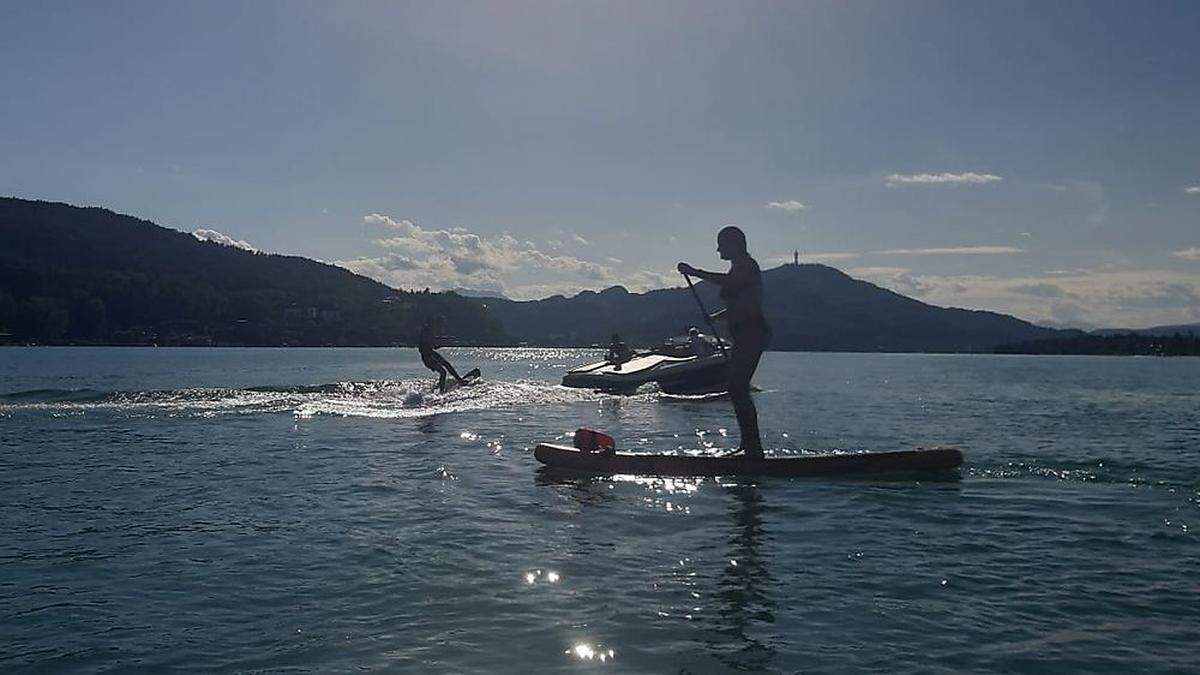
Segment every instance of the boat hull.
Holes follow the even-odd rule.
[[[646,383],[657,382],[666,393],[707,393],[725,390],[727,357],[716,355],[703,358],[670,356],[658,354],[647,354],[618,365],[600,362],[579,367],[571,370],[562,378],[562,385],[570,387],[595,389],[606,391],[631,392]]]
[[[608,453],[583,452],[575,448],[552,444],[539,444],[534,451],[535,459],[552,468],[599,475],[623,474],[657,476],[720,476],[743,475],[815,477],[949,471],[961,466],[963,459],[961,451],[953,448],[921,448],[903,451],[782,457],[758,460],[737,456],[730,457],[639,454],[622,452]]]

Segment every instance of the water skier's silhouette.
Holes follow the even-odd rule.
[[[426,321],[422,327],[419,336],[418,347],[422,362],[431,370],[439,374],[439,392],[445,393],[447,373],[452,375],[460,385],[466,381],[460,376],[449,362],[436,351],[437,333],[443,323],[443,317],[436,315]]]

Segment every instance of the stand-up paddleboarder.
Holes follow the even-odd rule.
[[[678,272],[713,282],[720,286],[720,295],[727,307],[719,313],[727,322],[733,344],[730,355],[728,387],[740,430],[740,446],[738,451],[753,459],[763,459],[763,451],[758,426],[757,412],[750,393],[751,380],[770,338],[770,330],[762,311],[763,296],[761,271],[758,264],[748,253],[745,235],[737,226],[727,226],[720,231],[717,238],[719,258],[730,261],[730,270],[726,273],[713,272],[697,269],[684,262],[678,264]]]

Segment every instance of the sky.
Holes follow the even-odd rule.
[[[791,261],[793,253],[932,304],[994,310],[1055,327],[1133,327],[1200,320],[1200,2],[907,2],[769,2],[26,2],[0,1],[0,195],[102,206],[225,243],[333,262],[397,287],[490,291],[521,299],[622,285],[634,291],[680,284],[676,261],[719,270],[714,235],[723,224],[740,224],[763,268]]]

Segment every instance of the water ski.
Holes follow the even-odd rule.
[[[462,383],[452,379],[448,379],[446,383],[446,393],[454,390],[460,387],[470,386],[478,383],[481,378],[481,372],[479,368],[475,368],[464,374]]]
[[[693,456],[631,453],[604,449],[593,451],[553,444],[538,444],[534,453],[536,459],[549,467],[597,475],[622,474],[656,476],[722,476],[745,475],[778,476],[845,476],[877,474],[927,472],[945,472],[959,467],[963,460],[962,452],[953,448],[921,448],[903,451],[776,457],[759,460],[738,456]]]

